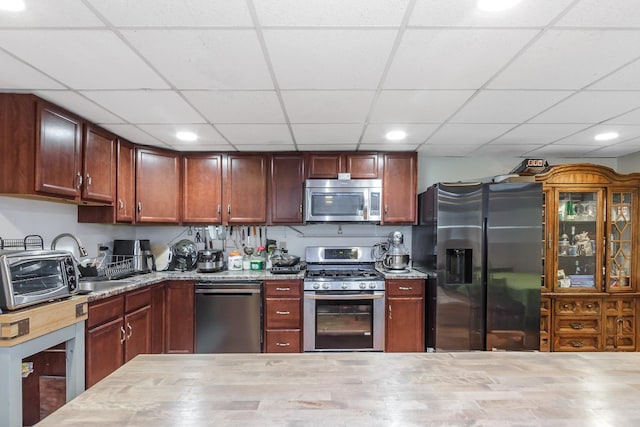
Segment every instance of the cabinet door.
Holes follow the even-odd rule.
[[[604,317],[605,315],[604,328],[605,334],[604,343],[605,351],[636,351],[636,318],[635,314],[636,308],[636,298],[632,297],[620,297],[618,298],[609,298],[604,300]]]
[[[608,206],[607,239],[608,243],[607,252],[606,275],[605,279],[606,291],[611,292],[626,292],[635,291],[636,287],[635,279],[636,263],[633,256],[636,252],[634,223],[637,216],[638,209],[636,200],[637,190],[633,189],[619,189],[615,188],[610,190],[608,200]]]
[[[195,302],[195,283],[186,281],[167,281],[166,286],[165,325],[165,353],[193,353],[195,340],[194,310]]]
[[[37,113],[39,126],[36,139],[35,180],[36,191],[73,198],[79,198],[82,184],[81,146],[82,136],[82,121],[78,118],[43,102],[38,103]]]
[[[225,182],[226,223],[232,224],[253,224],[266,223],[266,191],[267,169],[266,158],[262,155],[234,155],[227,155],[227,168]]]
[[[604,189],[596,189],[585,191],[579,188],[573,189],[568,188],[556,191],[557,227],[555,234],[557,244],[552,245],[552,250],[555,254],[554,271],[550,272],[555,278],[554,290],[560,292],[592,292],[601,290],[602,280],[602,265],[604,245],[601,238],[604,234]]]
[[[196,223],[219,224],[222,220],[221,212],[222,206],[222,156],[218,154],[189,154],[183,156],[183,222]]]
[[[179,223],[179,191],[180,169],[179,155],[173,152],[142,148],[136,148],[136,202],[137,222],[164,223]]]
[[[135,218],[135,150],[132,144],[122,140],[118,140],[117,165],[117,187],[116,192],[117,196],[116,211],[116,221],[133,223]]]
[[[281,155],[273,154],[271,160],[270,201],[270,222],[274,224],[284,223],[289,224],[301,224],[303,220],[304,174],[304,160],[302,156],[298,155]]]
[[[97,127],[87,124],[85,128],[83,143],[83,157],[84,173],[82,191],[82,199],[88,201],[99,202],[110,204],[114,202],[116,191],[116,137],[113,135]]]
[[[353,154],[345,154],[346,172],[350,173],[352,179],[376,179],[379,177],[378,172],[378,153],[353,153]]]
[[[123,317],[121,316],[115,319],[96,327],[88,329],[86,335],[86,388],[89,388],[124,364],[124,359],[123,344],[125,340],[125,331],[123,327]]]
[[[164,350],[164,335],[165,313],[165,287],[162,283],[153,286],[151,290],[151,353],[156,354],[161,354]]]
[[[387,297],[387,304],[386,333],[386,352],[425,352],[424,337],[424,298],[407,298]]]
[[[127,362],[139,354],[151,354],[151,307],[147,305],[132,312],[125,314],[124,321],[124,326],[126,333],[126,339],[124,349],[124,361]]]
[[[417,168],[416,153],[388,153],[384,155],[383,190],[383,216],[382,223],[386,224],[397,223],[414,223],[416,218],[417,200]]]
[[[308,154],[308,173],[307,177],[311,179],[330,179],[337,178],[339,173],[343,171],[343,164],[342,166],[343,159],[340,154],[332,153],[322,153],[318,154]]]

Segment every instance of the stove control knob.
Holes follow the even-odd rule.
[[[319,289],[320,285],[317,283],[313,283],[313,288],[315,289]]]
[[[327,283],[323,283],[322,285],[323,289],[329,289],[330,287],[331,286]]]
[[[348,288],[348,284],[346,282],[342,282],[344,283],[341,283],[341,287],[342,289],[346,289]]]
[[[376,283],[370,283],[369,286],[370,289],[375,289],[377,287]]]
[[[360,283],[359,287],[362,289],[366,289],[366,283]]]

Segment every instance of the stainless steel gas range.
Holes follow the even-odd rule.
[[[385,280],[375,271],[375,260],[372,254],[372,247],[306,247],[307,272],[304,281],[304,351],[384,351]]]

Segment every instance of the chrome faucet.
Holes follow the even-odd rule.
[[[63,233],[58,235],[52,240],[51,249],[54,250],[56,249],[56,244],[58,240],[64,237],[69,237],[74,240],[78,247],[80,257],[84,257],[88,256],[88,252],[77,237],[70,233]]]

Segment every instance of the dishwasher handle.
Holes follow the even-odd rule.
[[[260,289],[237,289],[239,288],[233,289],[217,289],[209,287],[207,288],[196,288],[195,293],[205,295],[227,295],[231,294],[238,295],[245,295],[260,294]]]

